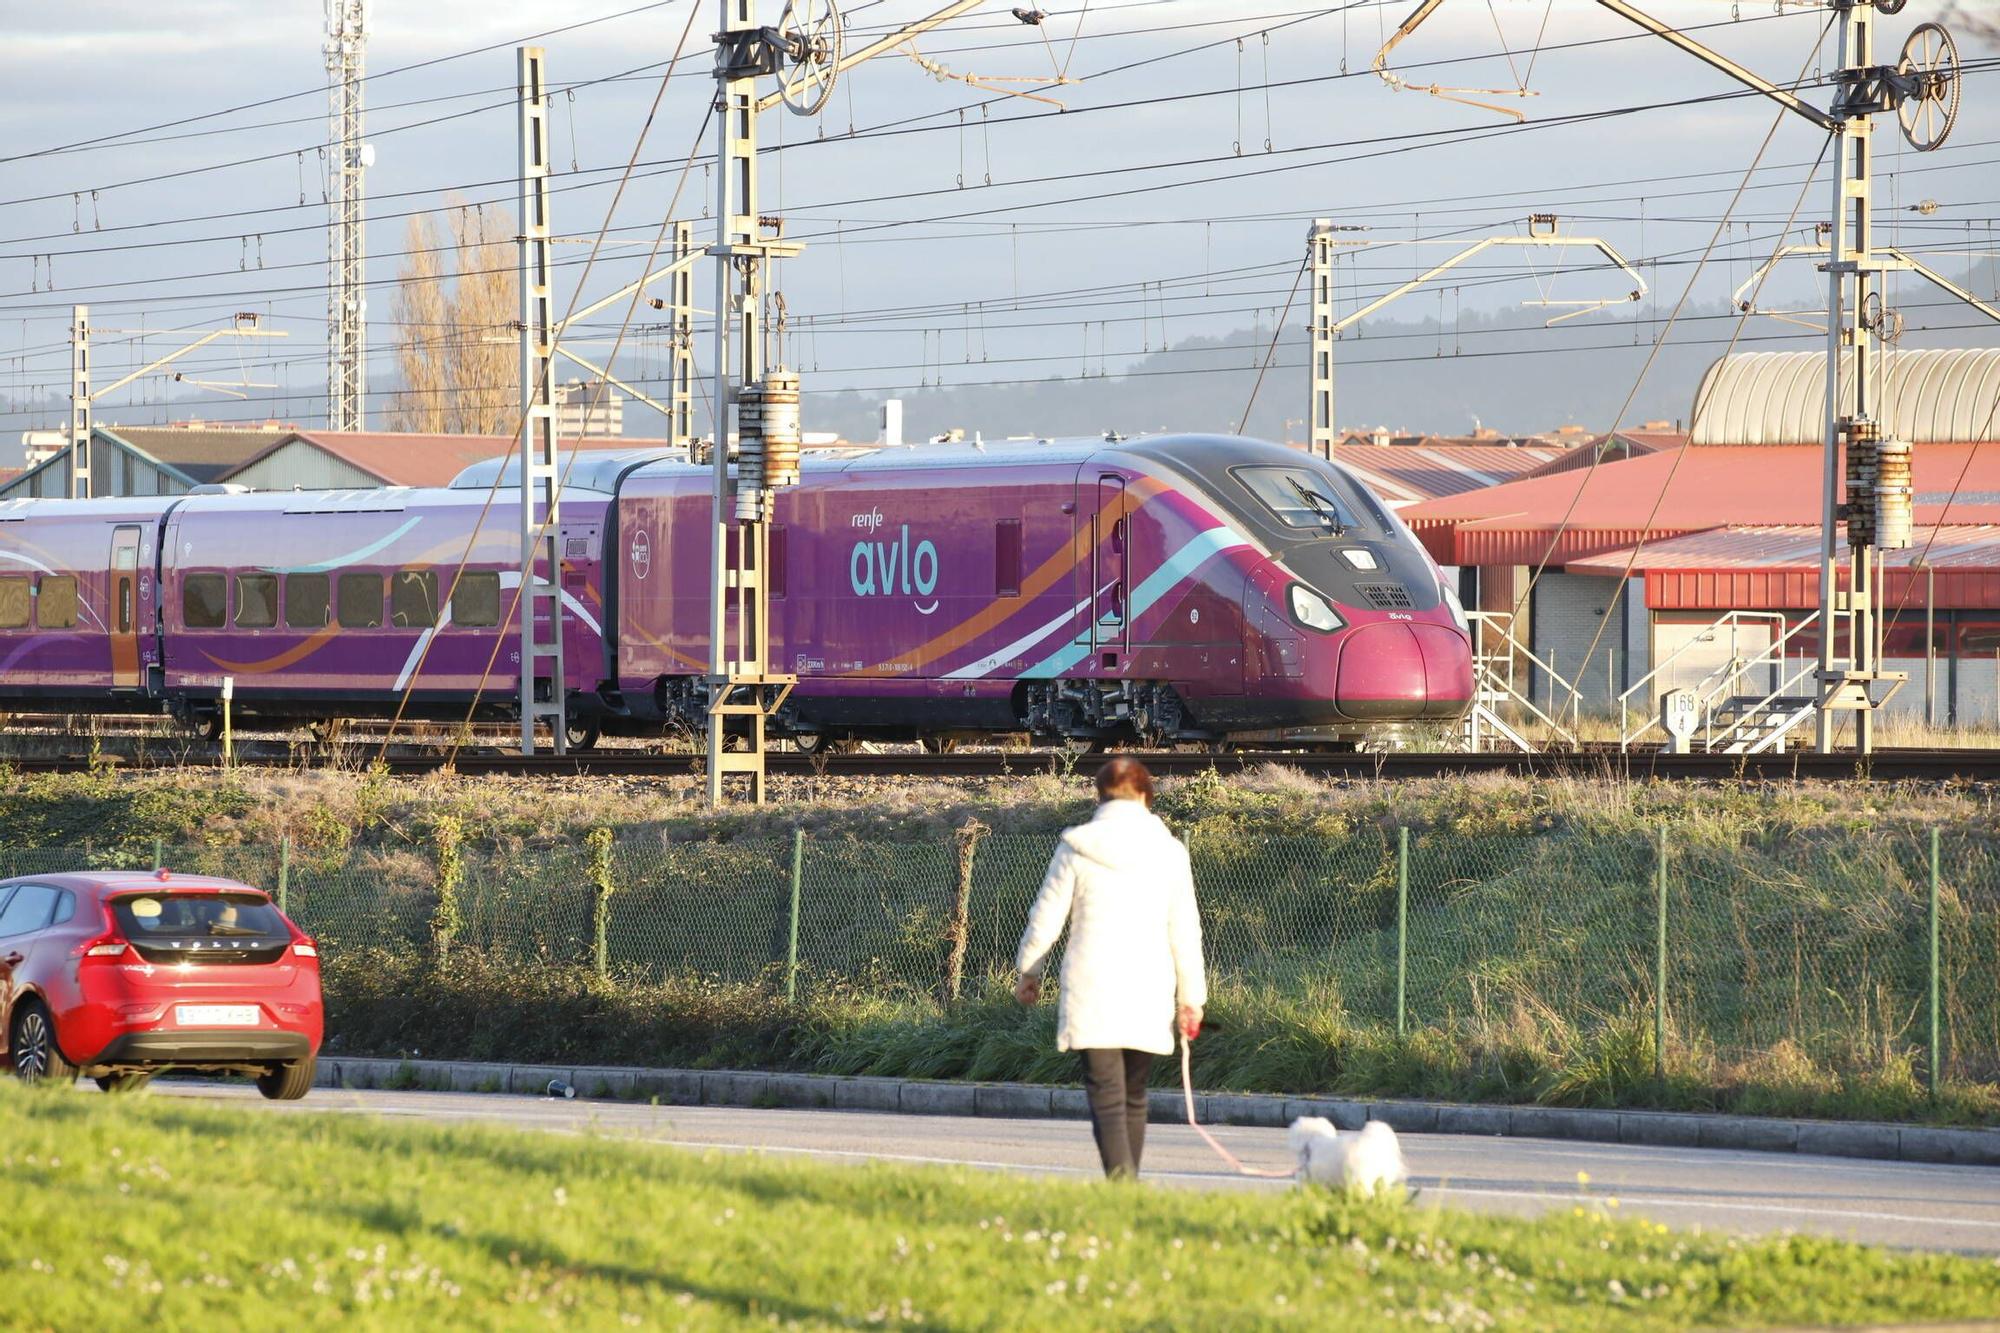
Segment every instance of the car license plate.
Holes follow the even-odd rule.
[[[177,1023],[182,1026],[203,1027],[237,1027],[256,1026],[259,1022],[259,1011],[256,1005],[177,1005],[175,1010]]]

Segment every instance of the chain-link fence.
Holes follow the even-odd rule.
[[[1497,1033],[1527,1030],[1577,1037],[1613,1029],[1632,1034],[1650,1061],[1685,1050],[1736,1063],[1799,1057],[1838,1070],[1906,1067],[1955,1079],[2000,1079],[2000,835],[1964,830],[1756,838],[1686,828],[1627,834],[1492,836],[1366,828],[1336,838],[1196,833],[1189,841],[1213,986],[1322,1005],[1348,1024]],[[459,854],[447,944],[505,962],[596,968],[614,979],[714,978],[804,999],[830,986],[953,1000],[1004,974],[1052,850],[1049,838],[966,830],[925,840],[812,837],[683,843],[632,835],[585,845]],[[313,854],[289,848],[140,848],[0,849],[0,875],[19,876],[107,865],[224,875],[270,888],[332,959],[367,946],[420,955],[442,950],[440,858],[425,849]]]

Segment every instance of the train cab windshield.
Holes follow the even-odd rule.
[[[1374,536],[1385,526],[1382,517],[1368,497],[1344,478],[1335,479],[1320,469],[1302,466],[1262,466],[1231,468],[1231,474],[1282,526],[1299,531],[1298,536],[1348,536],[1357,529]]]

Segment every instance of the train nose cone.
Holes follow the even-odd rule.
[[[1471,696],[1471,667],[1469,646],[1463,636],[1446,626],[1393,621],[1357,627],[1344,638],[1337,669],[1335,703],[1342,715],[1359,720],[1409,720],[1460,715]]]

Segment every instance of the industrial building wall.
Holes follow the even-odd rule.
[[[1628,674],[1630,623],[1644,624],[1643,586],[1629,586],[1623,598],[1616,597],[1620,581],[1611,577],[1576,575],[1550,570],[1536,583],[1533,595],[1532,651],[1565,683],[1557,684],[1541,669],[1534,670],[1534,703],[1545,708],[1568,707],[1569,687],[1578,687],[1582,712],[1600,714],[1615,709],[1617,696],[1646,670],[1642,662]]]
[[[187,479],[145,458],[100,438],[93,444],[93,493],[98,496],[141,496],[183,494],[190,487]],[[70,493],[69,456],[67,450],[47,465],[25,473],[0,488],[0,499],[45,498],[67,498]]]
[[[295,439],[228,476],[227,481],[260,490],[314,490],[372,488],[382,485],[380,480],[308,441]]]

